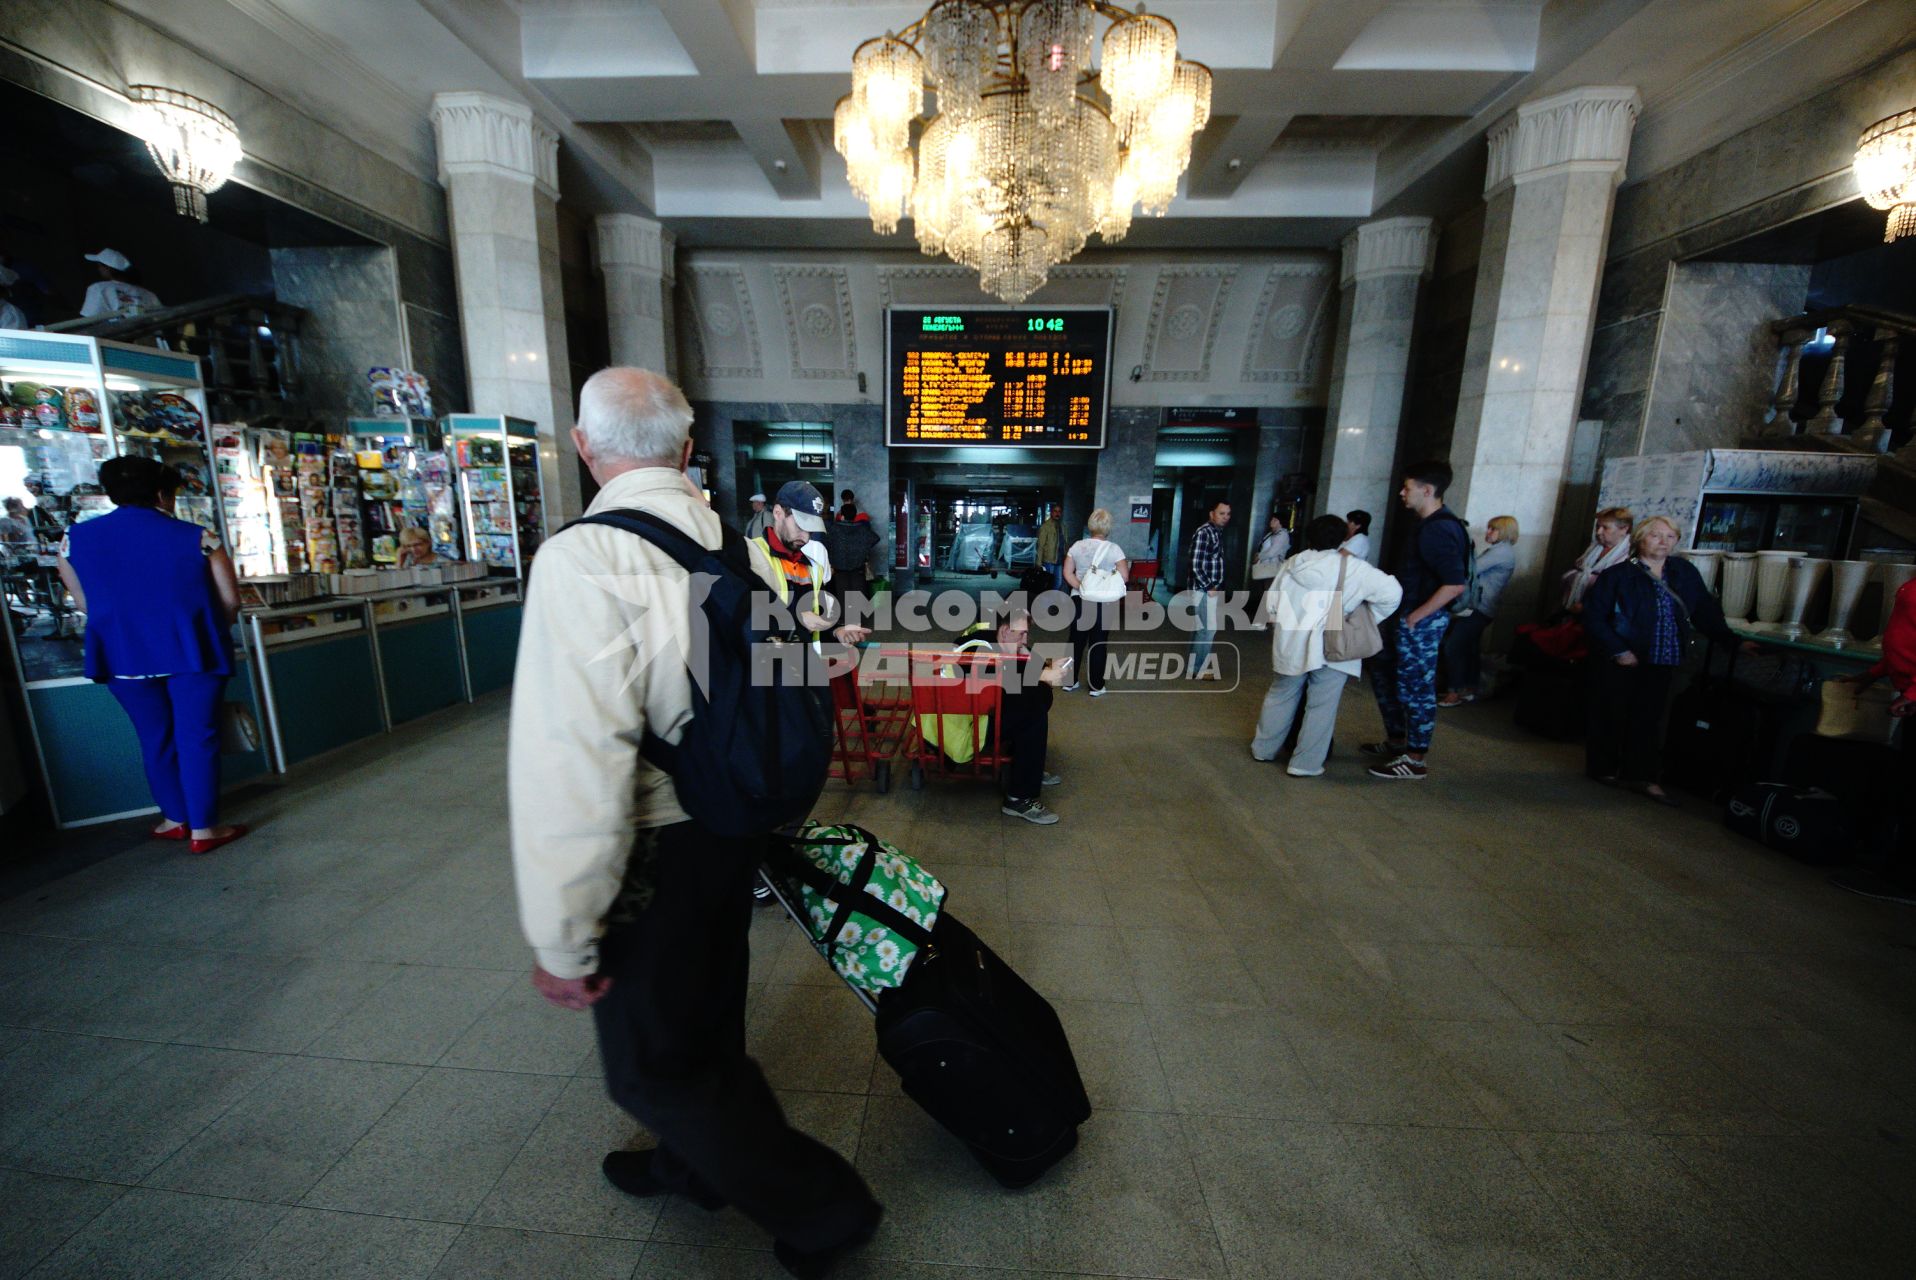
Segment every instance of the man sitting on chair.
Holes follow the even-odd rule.
[[[987,735],[995,734],[1010,757],[1006,778],[1006,796],[1000,812],[1041,826],[1058,823],[1060,817],[1038,799],[1041,788],[1058,785],[1063,779],[1045,770],[1049,712],[1055,687],[1065,682],[1065,670],[1046,659],[1034,680],[1026,681],[1027,664],[1031,661],[1029,614],[1021,608],[1010,607],[995,620],[980,622],[959,635],[956,647],[958,652],[996,653],[1010,659],[1000,665],[998,676],[1004,689],[999,725],[986,728]]]

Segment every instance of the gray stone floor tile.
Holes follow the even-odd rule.
[[[1360,964],[1350,947],[1323,928],[1313,925],[1263,934],[1246,933],[1238,937],[1241,954],[1264,1004],[1289,1016],[1395,1016],[1401,1010],[1386,981]]]
[[[1830,1039],[1804,1027],[1785,1024],[1761,1028],[1717,1027],[1672,1027],[1668,1033],[1747,1090],[1786,1122],[1812,1132],[1870,1134],[1888,1130],[1916,1135],[1916,1096],[1906,1079],[1898,1083],[1888,1076],[1873,1044],[1849,1052]]]
[[[557,1077],[433,1069],[408,1091],[302,1200],[304,1206],[367,1213],[385,1213],[463,1223],[488,1195],[568,1082]]]
[[[1178,1004],[1229,1001],[1234,993],[1247,1004],[1260,998],[1234,939],[1223,929],[1194,926],[1189,929],[1141,928],[1121,931],[1120,939],[1130,963],[1131,977],[1143,1001],[1153,1004]]]
[[[864,1093],[876,1048],[870,1015],[849,990],[841,984],[834,986],[768,986],[748,1019],[748,1051],[759,1063],[775,1089],[852,1093]]]
[[[916,1103],[901,1097],[869,1100],[856,1165],[885,1209],[885,1217],[869,1250],[877,1257],[980,1266],[1031,1266],[1031,1242],[1026,1220],[1027,1196],[1007,1194],[977,1163],[963,1145],[940,1128]]]
[[[128,1191],[31,1272],[33,1280],[219,1280],[267,1234],[288,1209],[282,1206],[137,1188]]]
[[[1465,950],[1471,962],[1529,1019],[1540,1022],[1609,1023],[1628,1024],[1641,1022],[1644,1015],[1621,991],[1567,950],[1551,947],[1471,946]]]
[[[285,1059],[267,1055],[189,1046],[162,1045],[131,1067],[39,1122],[0,1157],[0,1161],[45,1173],[120,1182],[137,1182],[272,1075]]]
[[[1151,1026],[1175,1110],[1188,1115],[1259,1117],[1265,1119],[1328,1120],[1331,1112],[1281,1029],[1284,1019],[1276,1011],[1229,1006],[1195,1005],[1150,1006]]]
[[[0,1280],[15,1280],[101,1214],[125,1192],[125,1188],[115,1185],[36,1174],[24,1171],[0,1168],[0,1204],[5,1207],[0,1216]]]
[[[1187,1117],[1182,1121],[1203,1194],[1233,1280],[1287,1280],[1294,1276],[1388,1280],[1420,1275],[1408,1244],[1397,1234],[1389,1208],[1378,1200],[1372,1183],[1361,1174],[1342,1127],[1239,1117]]]
[[[1556,1027],[1567,1054],[1621,1104],[1632,1117],[1632,1128],[1645,1132],[1715,1134],[1796,1132],[1800,1128],[1776,1114],[1757,1091],[1719,1067],[1672,1029],[1576,1025]]]
[[[146,1177],[144,1185],[182,1191],[293,1204],[303,1197],[424,1074],[422,1067],[332,1059],[296,1058],[284,1062],[268,1079]]]
[[[654,1141],[635,1120],[607,1097],[603,1083],[594,1075],[572,1078],[474,1213],[471,1221],[481,1225],[640,1240],[650,1238],[665,1203],[663,1199],[638,1199],[617,1190],[604,1180],[599,1167],[607,1151],[648,1148]]]
[[[69,1031],[94,1006],[129,989],[144,988],[154,968],[181,953],[168,949],[138,948],[114,944],[58,938],[36,938],[34,947],[42,959],[26,970],[0,979],[0,1021],[15,1026]]]
[[[463,1229],[452,1224],[295,1208],[289,1211],[255,1247],[221,1280],[425,1280]]]
[[[1106,899],[1103,883],[1097,876],[1066,870],[1037,870],[1014,867],[1007,872],[1008,915],[1012,921],[1042,925],[1112,926],[1116,923]]]
[[[867,1100],[864,1096],[779,1090],[778,1099],[789,1124],[832,1148],[850,1164],[856,1161],[865,1120]],[[747,1248],[770,1248],[770,1239],[764,1231],[732,1207],[710,1212],[676,1195],[665,1199],[653,1236],[660,1241]]]
[[[387,981],[321,1033],[304,1050],[311,1055],[430,1065],[437,1062],[507,988],[525,979],[504,972],[424,966],[400,966]]]
[[[1173,1111],[1172,1093],[1147,1006],[1135,1003],[1106,1001],[1054,1000],[1053,1004],[1068,1037],[1084,1086],[1095,1110]]]
[[[434,1280],[626,1280],[634,1275],[646,1246],[636,1241],[470,1226],[463,1229],[432,1275]]]
[[[1371,1126],[1351,1126],[1343,1133],[1374,1192],[1376,1203],[1390,1215],[1395,1232],[1427,1275],[1435,1277],[1560,1277],[1579,1280],[1628,1275],[1623,1257],[1585,1238],[1545,1193],[1496,1133],[1480,1130]]]
[[[1519,1020],[1523,1014],[1472,962],[1462,947],[1452,944],[1382,943],[1353,941],[1347,944],[1355,961],[1385,987],[1401,1016],[1417,1019],[1469,1021]]]
[[[1417,1030],[1459,1082],[1474,1105],[1498,1128],[1550,1131],[1598,1132],[1632,1128],[1632,1114],[1579,1064],[1559,1028],[1520,1023],[1425,1022]]]
[[[1699,1180],[1654,1136],[1631,1134],[1512,1134],[1506,1139],[1561,1212],[1586,1236],[1625,1256],[1639,1275],[1744,1278],[1788,1274],[1783,1260],[1758,1235],[1753,1224]]]
[[[229,987],[202,992],[198,1016],[178,1037],[182,1042],[281,1053],[301,1052],[354,1009],[365,1003],[375,990],[389,984],[400,970],[398,966],[312,957],[251,958],[252,969]]]
[[[161,1047],[150,1043],[26,1030],[20,1044],[0,1062],[0,1096],[8,1104],[0,1109],[0,1153],[42,1129],[54,1116],[135,1073],[141,1063]]]
[[[656,1242],[646,1247],[634,1276],[652,1280],[789,1280],[789,1275],[775,1259],[769,1248],[718,1248]],[[847,1263],[841,1274],[852,1275],[851,1268]]]
[[[77,1033],[173,1042],[185,1038],[192,1027],[204,1019],[207,994],[252,984],[254,962],[247,958],[218,952],[156,951],[140,953],[147,963],[133,980],[104,987],[95,999],[74,1007],[70,1017],[43,1019],[39,1025]]]
[[[1110,926],[1019,926],[1002,956],[1031,986],[1049,999],[1138,1002],[1139,997],[1118,928]]]
[[[1361,1123],[1478,1127],[1488,1122],[1470,1101],[1461,1084],[1419,1034],[1415,1023],[1393,1019],[1325,1018],[1316,1016],[1294,1018],[1283,1027],[1308,1076],[1336,1120]]]
[[[441,1066],[573,1076],[596,1053],[596,1040],[590,1013],[559,1008],[543,998],[527,977],[510,984],[438,1061]]]
[[[1219,930],[1221,925],[1206,896],[1195,881],[1133,880],[1115,876],[1104,877],[1105,897],[1114,920],[1121,929],[1175,926]]]
[[[1224,1277],[1225,1265],[1189,1149],[1175,1117],[1132,1112],[1099,1113],[1081,1130],[1080,1147],[1023,1194],[1033,1258],[1054,1271],[1184,1278]]]
[[[1840,1149],[1813,1140],[1776,1137],[1705,1137],[1671,1136],[1661,1140],[1687,1170],[1737,1211],[1797,1274],[1817,1280],[1845,1280],[1860,1276],[1891,1276],[1907,1271],[1916,1255],[1916,1224],[1907,1212],[1909,1187],[1895,1197],[1861,1177]]]

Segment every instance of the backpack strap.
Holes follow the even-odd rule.
[[[721,546],[715,549],[705,547],[672,523],[652,513],[636,509],[616,509],[583,516],[567,524],[566,529],[583,524],[592,524],[621,529],[638,537],[656,547],[689,573],[699,572],[707,557],[715,557],[727,568],[748,577],[753,577],[746,543],[742,535],[729,525],[723,524]]]

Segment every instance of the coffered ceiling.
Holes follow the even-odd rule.
[[[1150,7],[1178,23],[1182,53],[1210,64],[1216,76],[1214,118],[1197,143],[1186,189],[1164,219],[1138,219],[1126,245],[1155,248],[1331,246],[1353,223],[1380,213],[1441,212],[1475,196],[1488,124],[1523,100],[1577,84],[1634,84],[1644,97],[1631,176],[1666,167],[1807,96],[1913,39],[1909,0],[1159,0]],[[909,247],[909,231],[875,237],[829,143],[832,105],[848,87],[850,54],[861,41],[914,22],[929,1],[847,0],[113,0],[317,113],[388,145],[397,159],[428,175],[433,163],[424,109],[433,91],[477,88],[521,97],[561,132],[565,198],[586,209],[621,208],[656,213],[690,245],[814,248]]]

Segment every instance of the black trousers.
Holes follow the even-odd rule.
[[[1096,603],[1079,597],[1073,635],[1074,664],[1073,682],[1082,681],[1091,690],[1102,689],[1105,684],[1108,648],[1107,639],[1108,624],[1117,617],[1118,602]]]
[[[1590,722],[1586,748],[1586,771],[1593,777],[1617,777],[1627,782],[1659,782],[1662,770],[1663,726],[1678,668],[1645,664],[1626,667],[1593,655],[1591,661],[1596,664],[1589,706]]]
[[[1053,691],[1049,684],[1035,683],[1028,687],[1011,686],[1004,689],[999,738],[1012,758],[1006,775],[1006,795],[1011,798],[1029,800],[1040,796],[1048,739],[1048,717]]]
[[[752,882],[756,863],[749,841],[718,839],[689,822],[659,829],[648,853],[653,888],[649,902],[628,919],[616,919],[601,942],[601,970],[613,983],[593,1009],[609,1095],[658,1138],[651,1171],[674,1190],[720,1196],[779,1240],[806,1252],[838,1245],[867,1225],[875,1203],[860,1176],[835,1151],[789,1126],[762,1073],[744,1049]]]

